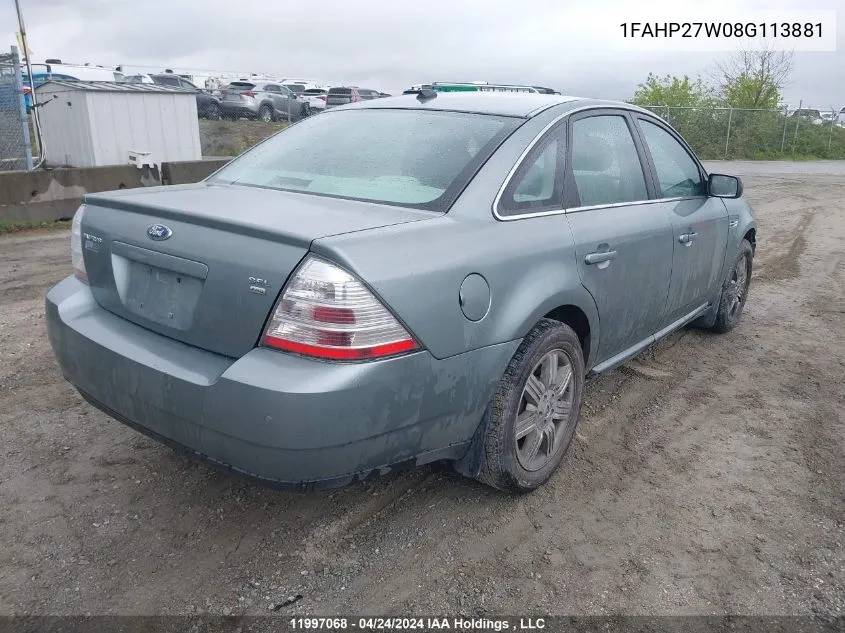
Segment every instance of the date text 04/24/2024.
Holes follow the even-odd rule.
[[[510,630],[537,631],[545,629],[545,618],[513,618],[493,619],[489,618],[405,617],[322,618],[312,617],[295,617],[288,621],[292,630],[332,630],[386,631],[409,630],[427,631],[440,630],[476,631],[501,631]]]

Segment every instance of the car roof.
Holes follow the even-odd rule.
[[[378,100],[359,102],[334,108],[333,111],[344,109],[420,109],[467,112],[496,115],[529,118],[554,106],[565,105],[564,110],[574,109],[582,106],[623,108],[647,111],[623,102],[599,100],[573,96],[525,93],[471,92],[438,93],[434,98],[421,100],[414,94],[383,98]]]

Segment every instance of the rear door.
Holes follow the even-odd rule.
[[[685,317],[712,299],[717,292],[721,280],[729,230],[729,219],[726,207],[722,199],[708,196],[705,172],[687,146],[670,128],[658,120],[638,114],[637,122],[649,162],[653,169],[658,196],[670,214],[674,238],[672,273],[668,298],[662,320],[662,326],[667,326]]]
[[[260,86],[261,92],[260,96],[262,101],[269,100],[272,104],[274,110],[277,115],[281,114],[284,119],[287,115],[286,107],[287,107],[286,101],[283,99],[282,90],[279,85],[271,84],[265,84],[267,85]]]
[[[299,114],[299,109],[301,108],[301,104],[297,99],[295,94],[286,86],[280,86],[280,97],[282,101],[282,106],[285,117],[294,118]]]
[[[564,189],[567,205],[567,216],[575,242],[577,263],[583,286],[592,294],[598,309],[601,327],[597,360],[600,364],[646,341],[656,330],[664,309],[670,283],[673,248],[672,226],[666,207],[653,199],[653,185],[632,120],[625,112],[614,110],[590,110],[572,116],[569,123],[569,145]]]

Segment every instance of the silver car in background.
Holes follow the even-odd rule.
[[[281,84],[267,81],[254,82],[250,81],[236,81],[231,83],[222,90],[220,103],[223,118],[235,119],[243,117],[260,120],[267,123],[279,120],[295,121],[310,115],[310,105],[299,100],[293,92]]]

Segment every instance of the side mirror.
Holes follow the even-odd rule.
[[[743,184],[739,177],[721,174],[710,174],[708,178],[708,192],[710,196],[725,198],[738,198],[742,196],[743,190]]]

